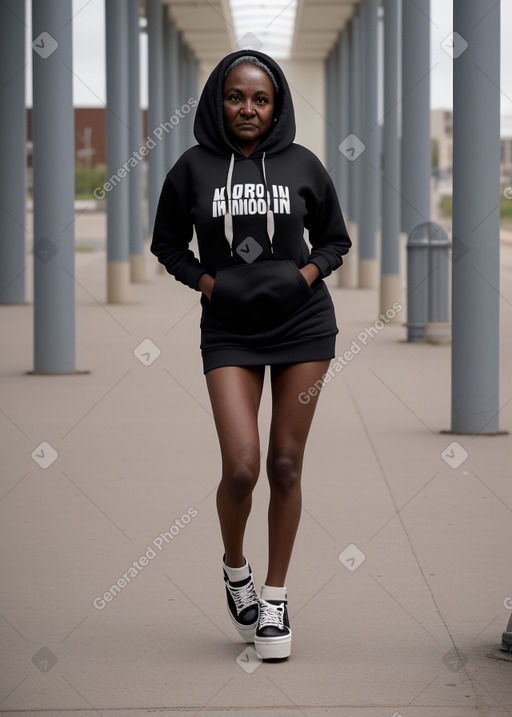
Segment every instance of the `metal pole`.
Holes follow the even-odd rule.
[[[365,200],[360,219],[358,251],[359,255],[359,287],[364,288],[377,288],[378,284],[377,240],[376,235],[379,222],[378,212],[380,183],[380,150],[378,116],[378,12],[379,0],[363,0],[362,8],[364,17],[363,40],[365,61],[364,72],[364,111],[362,115],[363,125],[363,141],[367,148],[361,156],[362,164],[362,181],[361,190]]]
[[[399,94],[398,81],[399,59],[399,0],[384,0],[384,113],[383,146],[382,201],[382,218],[381,271],[380,294],[380,312],[384,313],[396,302],[402,303],[402,296],[400,274],[400,156],[399,133]],[[401,323],[402,319],[399,313],[395,313],[391,323]]]
[[[325,131],[325,165],[333,181],[336,181],[337,164],[336,155],[334,152],[334,148],[336,141],[335,113],[337,104],[335,100],[334,67],[336,60],[336,56],[337,42],[331,50],[325,64],[325,112],[326,116]]]
[[[164,119],[166,123],[166,134],[164,134],[162,141],[164,145],[164,157],[165,171],[168,172],[174,164],[173,155],[172,139],[175,134],[174,128],[170,123],[170,119],[174,112],[176,105],[173,100],[172,67],[174,59],[174,24],[169,12],[164,7],[163,42],[164,72],[164,83],[163,87],[164,93]]]
[[[151,233],[153,228],[157,205],[165,176],[164,151],[164,145],[162,138],[165,133],[159,126],[166,119],[164,115],[164,69],[163,46],[163,12],[161,0],[147,0],[146,8],[147,18],[148,46],[148,109],[147,113],[149,137],[154,138],[155,145],[148,154],[148,222]]]
[[[129,84],[128,92],[129,110],[129,140],[131,152],[130,156],[133,157],[133,153],[137,153],[129,175],[129,235],[130,257],[130,278],[132,282],[144,282],[145,278],[144,253],[144,235],[142,211],[143,207],[143,156],[139,152],[143,144],[142,114],[140,104],[140,44],[139,21],[139,0],[129,0],[128,12],[129,54],[128,78]]]
[[[188,107],[190,98],[197,98],[197,77],[196,75],[197,61],[191,47],[189,47],[188,81],[188,92],[184,100]],[[194,113],[192,108],[186,118],[186,124],[188,136],[188,146],[190,147],[197,143],[196,142],[193,131],[193,117]]]
[[[23,303],[25,299],[26,233],[26,154],[27,129],[25,102],[25,0],[6,0],[0,6],[0,100],[4,110],[0,114],[0,214],[0,303]]]
[[[499,431],[499,335],[500,145],[500,3],[493,0],[474,0],[470,3],[454,0],[453,87],[453,224],[452,291],[452,396],[451,429],[454,433],[491,434]]]
[[[341,34],[339,40],[340,46],[338,72],[336,82],[339,89],[340,117],[340,123],[338,129],[338,136],[342,139],[349,134],[349,51],[348,32],[346,27]],[[340,166],[339,185],[338,190],[339,200],[343,211],[346,215],[348,208],[348,169],[349,161],[340,153],[338,153]]]
[[[329,163],[334,162],[332,178],[339,198],[341,195],[341,164],[342,154],[333,152],[338,137],[344,138],[341,132],[342,113],[341,108],[341,89],[340,85],[341,67],[341,58],[342,54],[341,47],[341,36],[338,36],[334,49],[330,80],[330,92],[332,96],[332,103],[331,112],[329,119],[332,126],[332,144],[331,153],[329,157]]]
[[[188,79],[187,62],[188,62],[186,46],[184,42],[182,32],[179,32],[179,61],[178,65],[179,81],[179,93],[177,107],[178,109],[183,102],[183,98],[188,97]],[[180,122],[177,126],[177,130],[179,134],[179,153],[182,154],[188,147],[188,141],[184,119],[180,117]]]
[[[126,167],[130,154],[129,146],[128,113],[128,7],[124,0],[105,0],[106,24],[106,78],[107,100],[106,126],[107,134],[107,178],[112,185],[107,194],[107,302],[112,303],[128,303],[130,274],[129,255],[129,204],[130,200],[129,173]]]
[[[72,85],[72,0],[33,0],[32,7],[33,35],[33,104],[34,214],[34,373],[75,373],[74,189],[74,123]]]
[[[401,186],[402,200],[402,229],[409,234],[417,224],[430,220],[430,180],[431,176],[430,119],[430,0],[402,0],[402,182]]]
[[[176,116],[176,110],[179,106],[179,35],[175,24],[169,17],[169,49],[170,53],[166,65],[166,90],[169,94],[168,106],[169,116],[173,115]],[[180,154],[179,130],[173,125],[173,130],[170,135],[169,140],[169,153],[167,162],[169,170],[178,159]]]
[[[357,246],[354,242],[354,236],[357,232],[357,225],[348,221],[354,218],[354,194],[355,168],[358,162],[352,160],[348,153],[338,152],[341,174],[339,194],[350,236],[353,242],[353,247],[344,260],[342,269],[338,272],[338,286],[345,288],[355,288],[357,284]],[[353,70],[352,66],[354,45],[354,25],[353,20],[342,34],[341,54],[342,58],[340,69],[341,75],[341,124],[339,136],[343,140],[353,132],[354,119],[354,109],[351,104],[354,100],[353,83]]]
[[[361,176],[362,160],[356,157],[349,165],[349,204],[348,229],[352,244],[352,248],[344,260],[344,268],[341,273],[343,278],[343,285],[350,288],[357,288],[359,271],[358,242],[361,199],[361,193],[360,189],[362,181]],[[351,40],[350,47],[350,74],[349,131],[357,137],[361,136],[361,66],[360,62],[361,46],[360,34],[361,30],[361,21],[358,15],[351,20],[350,31]]]

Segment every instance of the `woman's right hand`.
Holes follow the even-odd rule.
[[[198,287],[202,293],[206,296],[209,301],[211,301],[211,296],[213,288],[215,282],[213,277],[205,272],[200,278],[198,283]]]

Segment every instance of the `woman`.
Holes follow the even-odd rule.
[[[291,649],[291,631],[287,608],[286,577],[301,512],[301,473],[305,446],[319,392],[308,403],[300,402],[297,396],[321,380],[334,354],[337,329],[332,301],[323,279],[339,266],[351,245],[332,182],[319,160],[308,150],[294,143],[295,121],[289,86],[278,64],[263,53],[245,49],[228,55],[218,64],[207,81],[198,104],[193,132],[199,144],[186,151],[167,175],[158,206],[151,250],[172,276],[202,294],[201,351],[222,457],[222,475],[217,494],[217,506],[224,549],[223,568],[229,613],[240,635],[265,659],[289,657]],[[252,572],[243,550],[244,531],[251,508],[252,493],[260,473],[260,444],[257,420],[266,364],[270,366],[272,413],[266,468],[270,487],[268,518],[268,573],[258,599]],[[199,259],[188,247],[196,229]],[[311,250],[303,237],[307,228]]]

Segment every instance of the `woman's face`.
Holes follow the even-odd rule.
[[[250,63],[244,63],[234,68],[225,79],[223,93],[223,104],[226,131],[233,136],[243,153],[247,156],[260,144],[262,138],[271,126],[273,117],[275,104],[273,83],[267,73],[260,68]]]

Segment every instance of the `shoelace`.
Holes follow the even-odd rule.
[[[270,604],[264,600],[260,600],[260,616],[258,628],[269,626],[275,626],[282,630],[284,629],[284,602],[278,605]]]
[[[229,582],[227,583],[230,593],[233,598],[238,614],[245,608],[258,602],[258,597],[255,588],[253,580],[249,580],[247,584],[237,587],[232,586]]]

